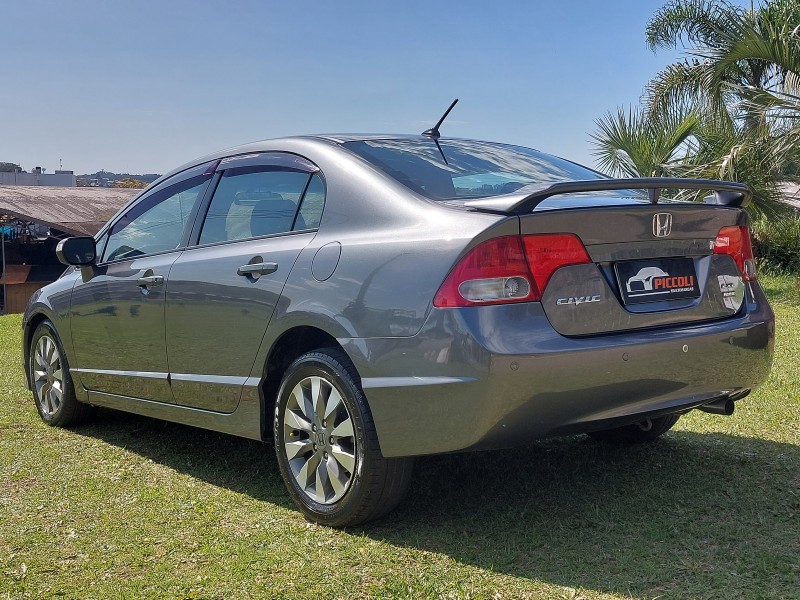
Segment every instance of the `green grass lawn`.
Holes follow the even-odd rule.
[[[778,318],[775,365],[769,383],[741,403],[732,418],[693,412],[657,443],[642,447],[608,447],[577,437],[540,442],[518,450],[421,458],[407,500],[385,521],[342,532],[306,523],[290,503],[268,445],[106,410],[95,423],[70,430],[51,429],[41,422],[23,382],[19,338],[20,316],[0,317],[0,598],[53,597],[80,598],[295,598],[439,597],[448,598],[800,598],[800,287],[790,278],[763,278]]]

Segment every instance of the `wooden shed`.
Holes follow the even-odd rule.
[[[6,314],[23,312],[31,295],[40,288],[55,280],[63,273],[65,266],[60,264],[37,265],[19,264],[6,264],[6,273],[0,276],[0,287],[5,290],[7,304],[5,308]]]
[[[65,267],[58,262],[54,252],[57,240],[72,235],[94,235],[105,222],[140,190],[116,188],[67,188],[40,186],[0,186],[0,239],[3,244],[4,271],[0,268],[0,313],[16,313],[23,312],[30,297],[35,291],[59,277]]]

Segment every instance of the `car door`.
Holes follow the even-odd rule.
[[[214,191],[199,219],[189,247],[176,260],[170,273],[166,311],[167,349],[172,390],[176,403],[221,412],[232,412],[236,407],[253,368],[255,357],[289,274],[299,254],[315,235],[324,199],[324,181],[313,164],[294,155],[279,152],[224,159],[217,168]]]
[[[172,393],[169,385],[164,323],[165,293],[169,272],[187,238],[213,173],[206,173],[203,165],[170,178],[144,195],[110,225],[98,241],[99,262],[96,266],[84,268],[73,290],[70,318],[75,357],[73,370],[81,384],[94,394],[103,393],[172,403]]]

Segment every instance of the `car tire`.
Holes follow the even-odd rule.
[[[379,518],[394,509],[404,496],[409,484],[413,465],[412,458],[385,458],[381,452],[373,419],[356,370],[345,353],[334,347],[303,354],[289,366],[283,377],[277,399],[273,423],[274,441],[278,464],[291,497],[308,520],[333,527],[351,526]]]
[[[658,438],[669,430],[676,424],[679,419],[680,415],[668,415],[645,420],[639,423],[616,428],[592,432],[587,434],[595,440],[603,442],[620,443],[639,443],[652,441]]]
[[[95,407],[79,401],[76,397],[67,359],[62,344],[54,326],[48,319],[37,325],[31,341],[28,359],[28,366],[32,390],[37,409],[43,421],[49,425],[59,427],[66,427],[82,423],[93,417],[96,411]]]

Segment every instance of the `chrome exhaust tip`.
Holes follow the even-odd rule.
[[[714,414],[729,416],[733,414],[735,409],[735,403],[733,399],[729,397],[725,397],[713,401],[698,407],[702,411]]]

